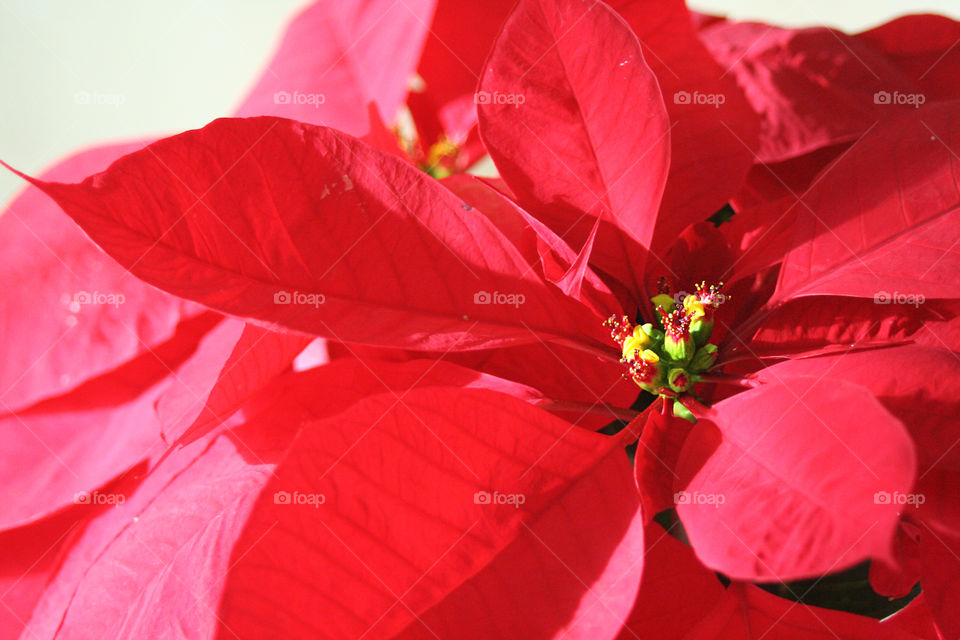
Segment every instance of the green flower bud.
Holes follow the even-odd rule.
[[[711,368],[716,361],[718,354],[718,348],[715,344],[707,343],[697,350],[692,360],[689,365],[689,369],[695,373],[703,372]]]
[[[673,404],[673,414],[675,417],[683,419],[695,424],[697,423],[697,419],[688,408],[683,405],[679,400],[675,400]]]
[[[689,331],[689,317],[679,309],[663,316],[664,330],[664,352],[671,359],[684,364],[692,358],[696,350],[696,345]]]
[[[670,313],[675,308],[675,301],[673,297],[665,293],[661,293],[651,298],[651,301],[655,307],[661,307],[666,313]]]
[[[679,393],[686,391],[693,385],[694,381],[693,377],[688,372],[681,368],[675,368],[670,370],[668,377],[668,383],[671,389]]]

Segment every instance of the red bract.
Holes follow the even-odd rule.
[[[372,101],[392,123],[404,101],[408,88],[408,75],[415,67],[426,37],[436,0],[415,0],[397,3],[386,0],[361,0],[356,2],[314,3],[297,16],[290,24],[279,48],[254,87],[237,111],[237,115],[246,117],[269,114],[306,122],[331,126],[354,135],[360,135],[368,130],[368,118],[365,106]]]
[[[901,625],[885,624],[863,617],[783,599],[752,585],[735,582],[725,587],[716,575],[697,563],[690,549],[675,539],[659,525],[653,524],[646,528],[647,550],[644,580],[636,605],[619,638],[669,637],[685,640],[717,640],[731,638],[757,640],[770,637],[797,640],[840,638],[861,639],[914,640],[920,636],[901,629]],[[912,623],[903,622],[902,627]],[[791,593],[796,598],[801,594]]]
[[[145,285],[105,256],[75,227],[64,220],[61,212],[38,190],[30,189],[11,202],[0,219],[0,249],[4,257],[0,266],[0,280],[8,285],[3,302],[3,349],[5,365],[0,372],[0,409],[4,413],[19,410],[41,400],[67,392],[91,378],[107,372],[170,338],[181,318],[197,313],[193,306]],[[143,146],[133,143],[93,149],[65,160],[43,174],[51,180],[74,181],[106,168],[114,160]]]
[[[17,491],[0,505],[4,524],[56,535],[81,522],[60,565],[38,564],[36,580],[49,580],[27,629],[28,637],[206,637],[459,637],[905,638],[960,634],[951,589],[960,537],[954,429],[960,344],[957,316],[958,108],[947,91],[927,105],[863,124],[878,107],[850,59],[841,59],[834,82],[811,89],[817,71],[796,50],[834,56],[837,42],[869,48],[884,75],[921,83],[916,68],[932,49],[912,50],[901,27],[853,39],[826,31],[784,32],[735,71],[747,98],[701,44],[682,3],[523,0],[510,12],[498,4],[479,15],[440,1],[433,26],[433,3],[315,5],[300,16],[241,115],[155,142],[76,184],[74,175],[27,178],[61,208],[164,309],[185,299],[213,310],[155,333],[159,362],[111,341],[78,371],[84,385],[62,383],[57,359],[18,393],[18,413],[3,417],[10,435],[20,422],[76,471],[66,474],[24,435],[2,477]],[[899,597],[921,581],[926,599],[891,623],[789,601],[749,583],[824,576],[869,559],[874,587]],[[419,93],[410,100],[420,146],[401,150],[377,109],[392,122],[421,49]],[[754,26],[700,20],[711,49],[720,57],[749,55]],[[474,122],[503,180],[450,175],[476,154]],[[773,185],[758,181],[753,160],[776,160],[790,175]],[[355,50],[333,37],[302,58],[317,34],[359,35]],[[719,229],[705,220],[730,199],[739,211]],[[310,90],[331,93],[314,113],[292,96]],[[470,39],[443,53],[444,37],[472,27]],[[837,95],[849,95],[850,110],[823,110]],[[633,478],[621,447],[637,442]],[[651,519],[678,515],[669,534]],[[908,509],[899,497],[920,494],[924,505]],[[20,612],[40,593],[26,585]],[[67,508],[74,490],[91,497]],[[63,438],[63,419],[81,426]]]

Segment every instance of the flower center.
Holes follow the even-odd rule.
[[[696,293],[684,296],[682,300],[670,295],[669,286],[661,279],[660,292],[651,299],[656,308],[655,323],[634,325],[626,315],[612,316],[603,323],[611,329],[611,337],[622,349],[621,361],[628,369],[624,375],[642,389],[652,394],[675,400],[685,393],[693,394],[693,388],[713,366],[717,359],[718,347],[710,342],[716,309],[728,299],[721,291],[723,284],[707,286],[705,282],[696,285]],[[679,407],[674,402],[674,414],[685,418],[690,413]]]

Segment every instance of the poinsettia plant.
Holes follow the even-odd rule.
[[[682,1],[365,2],[313,4],[293,20],[273,61],[234,116],[160,140],[89,150],[36,177],[0,218],[6,280],[2,420],[8,441],[2,502],[4,633],[29,638],[301,637],[948,638],[960,635],[954,580],[960,573],[958,287],[960,100],[958,24],[935,16],[911,16],[854,37],[826,29],[789,30],[691,14]],[[482,178],[464,172],[487,155],[497,176]]]

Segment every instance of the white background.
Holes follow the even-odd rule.
[[[287,19],[305,2],[295,0],[0,0],[0,158],[32,174],[73,150],[102,141],[142,137],[199,127],[216,117],[228,114],[265,64]],[[794,26],[825,24],[852,31],[869,28],[906,13],[937,12],[960,20],[960,0],[862,0],[690,0],[691,7],[703,11]],[[5,172],[0,173],[0,202],[5,201],[21,187],[19,179]],[[75,95],[80,92],[118,97],[122,104],[76,104]]]

